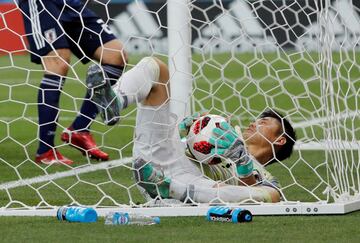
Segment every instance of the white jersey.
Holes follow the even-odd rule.
[[[135,159],[140,158],[149,163],[156,169],[161,170],[163,175],[171,181],[169,185],[169,197],[175,199],[185,202],[213,203],[224,202],[234,203],[249,202],[272,202],[271,190],[266,186],[258,186],[252,187],[232,185],[222,186],[215,180],[207,178],[206,174],[187,157],[185,153],[185,145],[181,142],[177,126],[177,117],[170,112],[169,102],[162,105],[158,106],[147,106],[143,104],[138,104],[135,132],[133,154]],[[134,68],[123,74],[121,82],[129,82],[139,78],[149,77],[147,75],[141,75],[147,70],[141,70],[144,66],[137,64]],[[154,184],[158,183],[157,182],[148,181]],[[154,83],[159,80],[153,80]]]
[[[200,163],[193,159],[190,153],[187,150],[187,154],[193,163],[197,165],[203,172],[205,176],[213,180],[218,181],[224,182],[230,185],[242,185],[236,171],[236,164],[229,159],[221,159],[221,163],[209,165]],[[264,166],[254,159],[253,162],[254,168],[253,173],[258,185],[269,186],[274,188],[278,190],[281,187],[276,177],[272,176],[270,172],[266,170]]]

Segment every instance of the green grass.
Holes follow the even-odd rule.
[[[147,226],[105,226],[102,218],[98,223],[87,224],[60,222],[54,218],[46,217],[6,217],[0,218],[0,231],[2,238],[2,242],[358,242],[358,226],[360,222],[360,213],[356,212],[345,216],[280,216],[276,217],[264,216],[256,216],[251,223],[236,224],[228,223],[216,223],[206,221],[204,217],[177,217],[161,218],[161,222],[159,225]]]
[[[323,89],[317,66],[318,58],[316,54],[300,54],[288,52],[277,55],[273,53],[268,54],[214,55],[210,57],[194,56],[193,61],[194,86],[193,91],[195,109],[207,109],[212,113],[230,116],[233,123],[245,127],[266,108],[276,108],[286,115],[293,123],[311,120],[322,117],[324,110],[323,101],[319,97]],[[356,235],[354,225],[358,225],[359,212],[343,216],[297,217],[255,217],[254,222],[240,225],[208,223],[202,218],[164,218],[160,225],[148,227],[105,227],[102,222],[94,224],[77,224],[61,223],[52,218],[31,217],[27,218],[9,217],[0,217],[0,230],[4,242],[19,241],[35,242],[42,241],[52,242],[63,241],[118,241],[123,238],[127,241],[174,241],[178,242],[221,241],[314,241],[319,242],[338,241],[355,241]],[[69,170],[67,167],[37,165],[33,161],[37,145],[37,111],[36,100],[38,87],[42,74],[40,67],[30,63],[27,56],[1,56],[0,61],[0,184]],[[76,202],[81,204],[110,206],[133,203],[143,203],[144,200],[135,187],[129,164],[115,168],[82,174],[7,190],[0,190],[0,207],[21,207],[20,202],[28,206],[62,205]],[[272,165],[269,169],[280,181],[287,200],[302,201],[311,201],[326,200],[326,196],[321,193],[326,189],[327,177],[326,161],[332,161],[324,151],[296,151],[292,157],[281,164]],[[78,111],[85,92],[83,81],[86,73],[86,65],[73,65],[75,73],[70,73],[61,96],[61,111],[56,139],[56,144],[62,153],[76,162],[75,167],[99,162],[89,160],[82,156],[80,152],[61,143],[59,135],[63,128],[68,127]],[[131,156],[136,108],[134,106],[122,112],[121,124],[107,128],[98,118],[92,126],[92,131],[99,145],[115,160]],[[327,98],[336,100],[335,109],[339,113],[345,110],[356,110],[360,103],[358,93],[360,89],[360,70],[350,62],[360,63],[360,55],[348,53],[345,59],[343,54],[334,53],[333,57],[339,76],[332,83],[336,96]],[[341,138],[360,140],[360,119],[358,117],[337,122]],[[299,140],[316,140],[324,138],[324,129],[329,123],[296,129]],[[348,151],[343,155],[349,158],[349,165],[356,173],[347,172],[350,180],[358,181],[359,156],[354,152]],[[133,65],[141,57],[134,57],[130,60]],[[347,83],[347,78],[353,82]]]

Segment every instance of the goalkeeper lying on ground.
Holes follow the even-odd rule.
[[[167,65],[153,57],[145,57],[129,71],[123,74],[116,86],[112,87],[103,76],[101,69],[95,64],[88,69],[87,86],[93,93],[92,100],[102,107],[102,117],[106,120],[119,119],[119,112],[130,104],[138,103],[133,153],[134,161],[133,166],[137,183],[153,198],[157,197],[177,199],[186,202],[201,202],[208,203],[229,202],[233,203],[257,201],[268,202],[276,202],[280,200],[281,194],[277,180],[266,171],[263,165],[285,159],[291,155],[295,139],[295,133],[289,122],[276,112],[272,111],[265,112],[243,132],[243,138],[247,147],[228,123],[222,123],[220,128],[214,131],[214,137],[209,141],[221,149],[213,151],[224,157],[223,162],[217,165],[206,165],[210,167],[204,174],[197,164],[186,156],[185,147],[180,138],[177,123],[177,117],[169,111],[169,77]],[[180,125],[181,131],[186,132],[196,117],[184,119]]]

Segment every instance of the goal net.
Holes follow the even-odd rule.
[[[310,214],[345,213],[360,209],[359,191],[360,187],[360,57],[359,53],[360,23],[360,4],[354,0],[295,1],[285,0],[214,0],[196,1],[182,0],[160,1],[87,1],[86,6],[94,10],[122,41],[130,57],[126,70],[130,69],[144,56],[155,56],[169,63],[171,87],[171,108],[180,118],[194,111],[204,110],[230,118],[231,123],[244,129],[265,110],[274,109],[280,112],[293,124],[298,138],[293,155],[288,159],[266,167],[281,182],[282,201],[278,203],[268,203],[236,204],[250,209],[254,214]],[[26,45],[26,33],[12,20],[21,18],[16,2],[10,1],[4,4],[0,3],[0,209],[0,215],[54,215],[57,207],[70,204],[91,206],[97,208],[101,215],[108,210],[120,209],[154,215],[203,215],[209,205],[203,204],[190,205],[176,200],[165,199],[151,200],[140,191],[134,177],[131,161],[135,126],[136,106],[132,106],[121,112],[121,123],[109,128],[98,117],[90,128],[100,148],[110,154],[111,160],[104,162],[95,161],[85,157],[78,151],[59,141],[60,133],[70,124],[79,111],[86,90],[84,82],[87,67],[73,57],[65,86],[61,92],[60,113],[57,121],[56,148],[76,162],[70,166],[36,164],[34,159],[38,142],[37,94],[43,73],[41,66],[31,64]]]

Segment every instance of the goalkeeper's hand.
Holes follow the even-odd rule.
[[[178,127],[181,139],[187,136],[189,132],[190,128],[194,122],[200,118],[200,117],[208,114],[208,111],[200,111],[202,112],[197,112],[193,114],[190,116],[185,117],[179,124]]]
[[[219,127],[213,129],[213,133],[211,138],[209,139],[209,143],[215,147],[211,149],[211,154],[215,154],[231,159],[236,165],[239,178],[244,178],[250,176],[253,170],[253,162],[251,158],[247,153],[245,146],[243,142],[239,137],[238,133],[235,130],[229,123],[225,122],[221,122]]]

